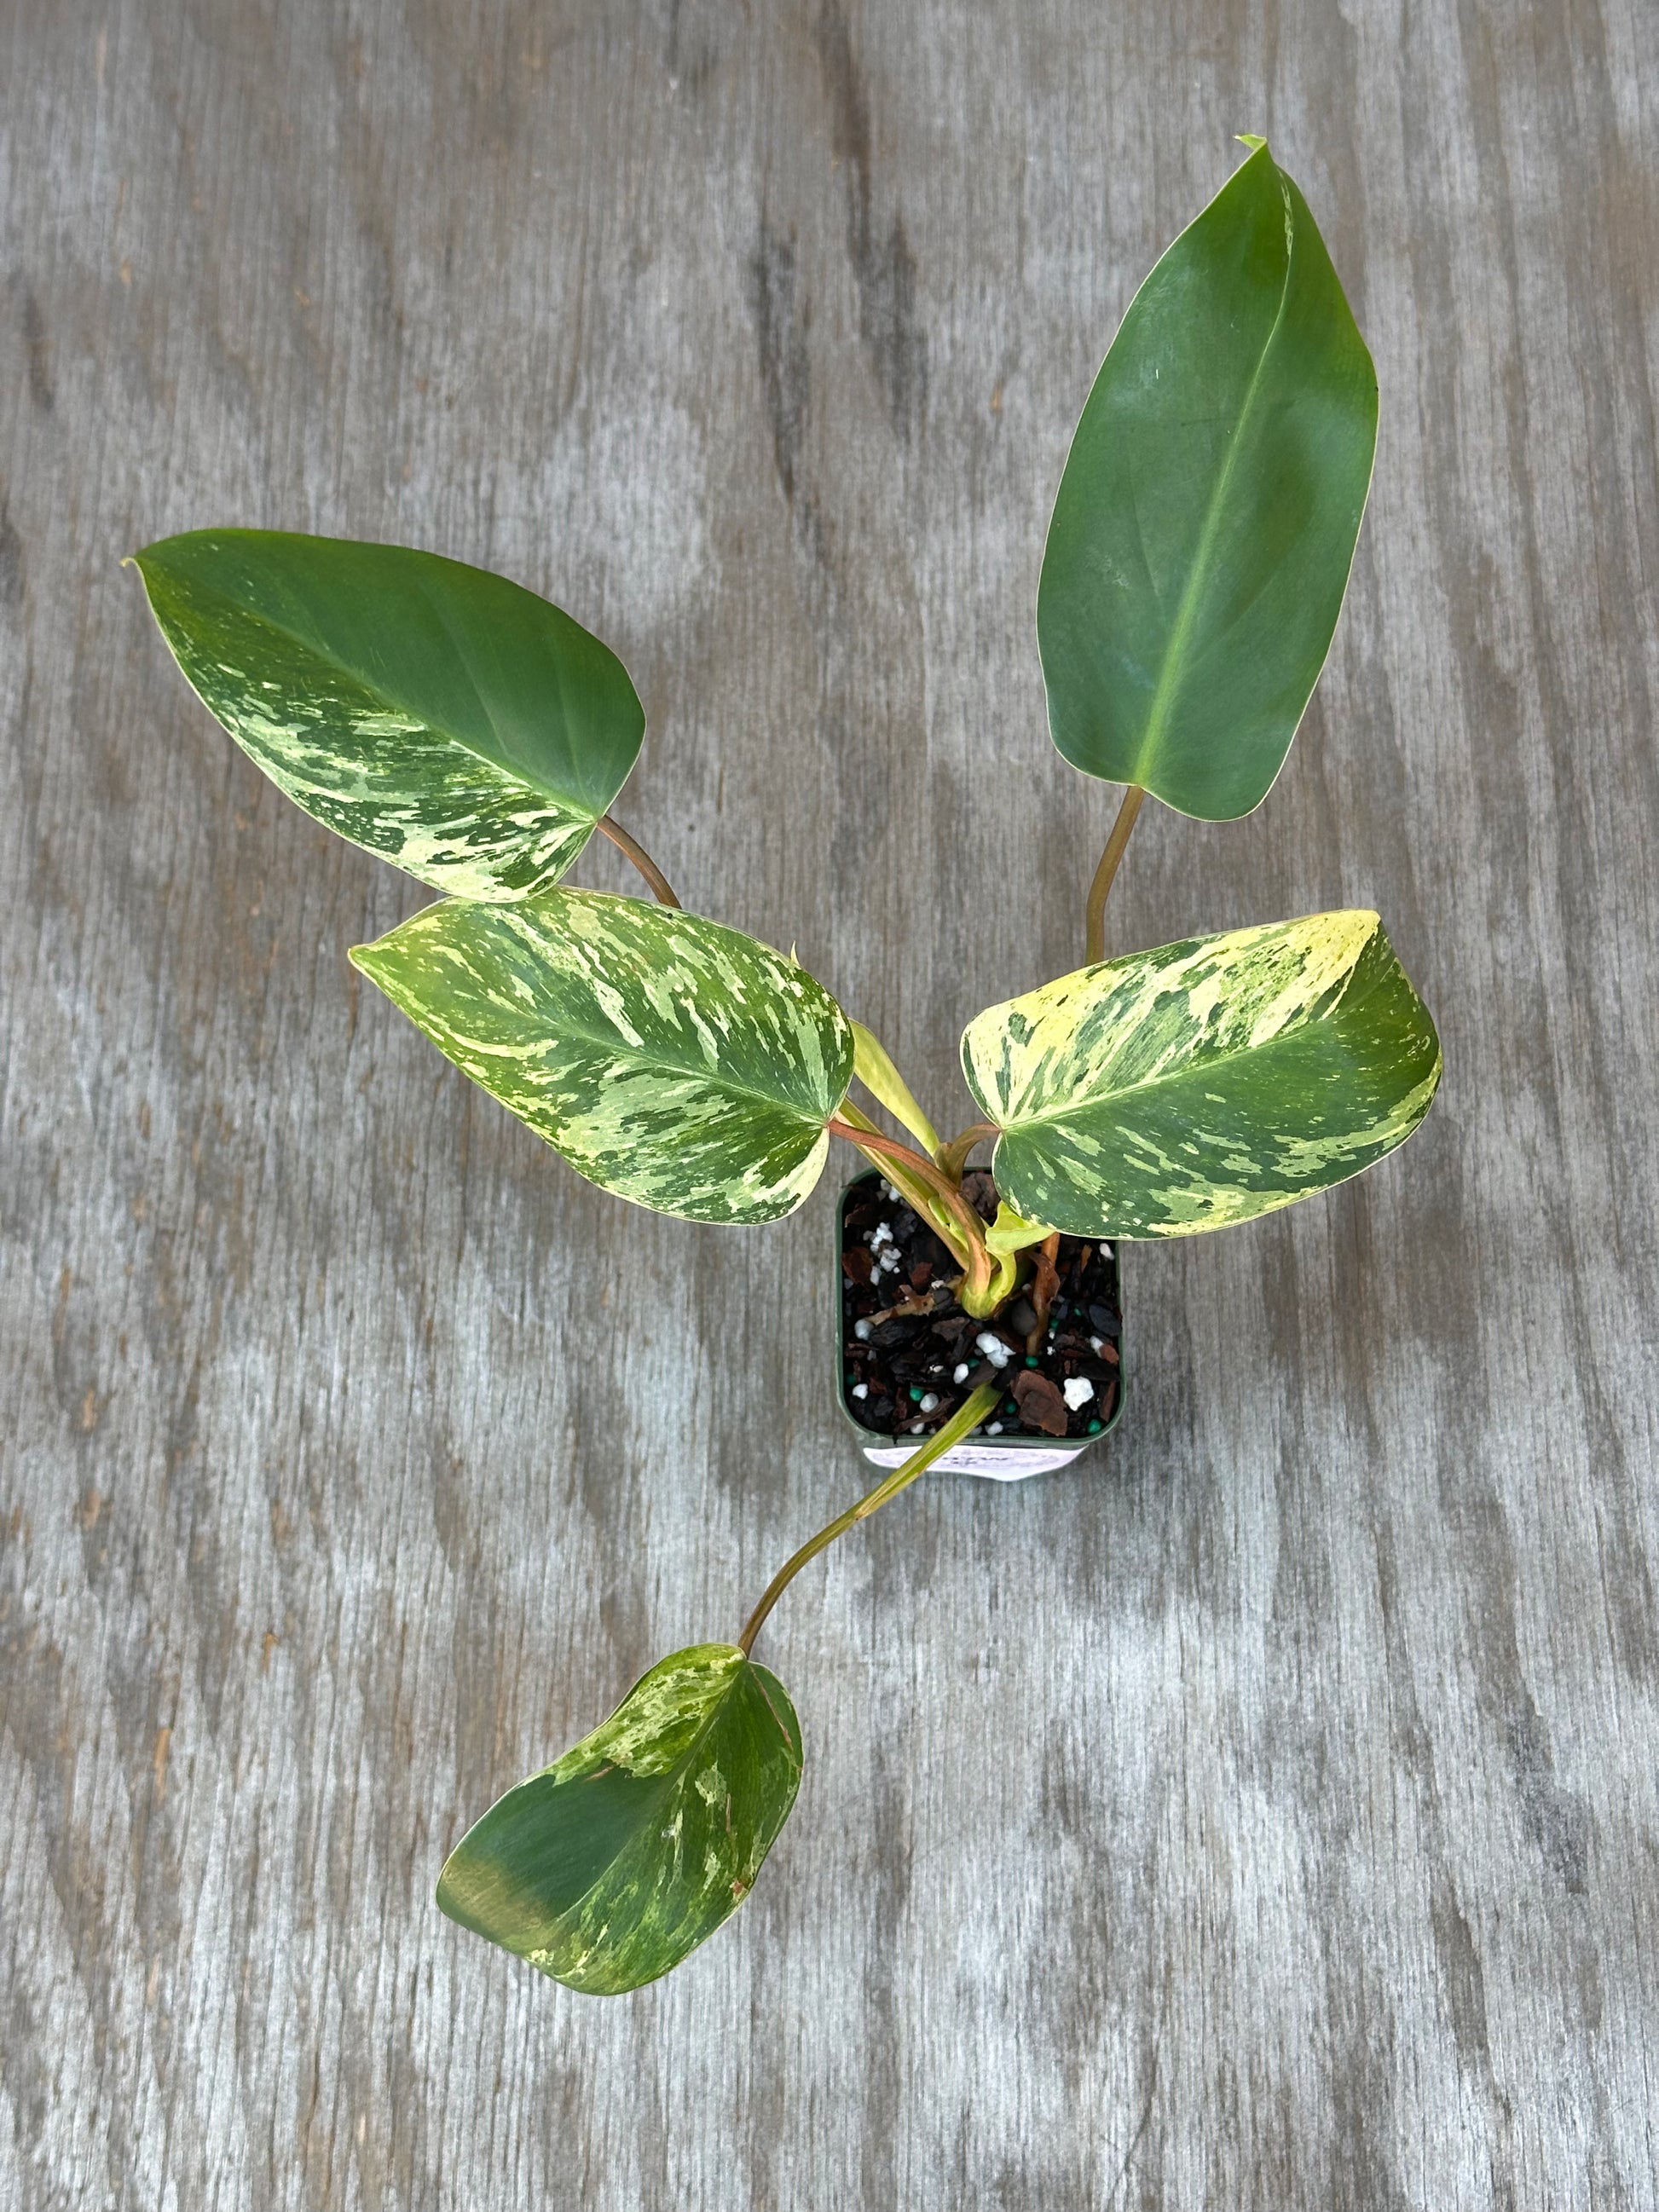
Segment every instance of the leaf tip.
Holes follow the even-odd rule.
[[[1252,154],[1261,151],[1267,148],[1268,142],[1265,137],[1252,133],[1236,134],[1237,142],[1247,147]]]

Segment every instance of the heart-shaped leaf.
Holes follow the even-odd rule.
[[[1397,1147],[1423,1120],[1439,1080],[1442,1058],[1434,1026],[1373,912],[1340,911],[1175,944],[1085,969],[977,1016],[963,1036],[963,1065],[975,1099],[1002,1131],[993,1161],[998,1188],[1019,1211],[1071,1234],[1120,1237],[1178,1236],[1249,1219],[1344,1181]]]
[[[1348,575],[1373,465],[1376,417],[1376,374],[1316,226],[1297,187],[1259,143],[1219,194],[1163,256],[1133,300],[1084,408],[1056,499],[1040,577],[1038,630],[1054,743],[1072,763],[1097,777],[1143,787],[1184,814],[1217,821],[1243,815],[1260,804],[1277,775],[1329,647]]]
[[[234,738],[288,796],[331,830],[441,890],[478,899],[515,899],[556,882],[573,863],[630,772],[642,738],[644,714],[625,668],[607,647],[556,606],[504,578],[419,550],[290,534],[227,529],[195,532],[158,542],[135,556],[158,623],[186,678]]]
[[[752,938],[687,913],[606,895],[558,890],[508,906],[441,901],[350,957],[453,1061],[556,1148],[583,1176],[654,1210],[710,1223],[757,1223],[777,1218],[797,1206],[817,1182],[828,1148],[824,1124],[846,1097],[854,1051],[848,1022],[834,1000],[800,967]]]
[[[793,1807],[804,1761],[799,1721],[781,1682],[733,1645],[704,1644],[680,1650],[649,1670],[607,1721],[545,1771],[510,1790],[467,1833],[442,1869],[436,1899],[446,1914],[574,1989],[595,1995],[625,1992],[664,1975],[717,1929],[742,1902]]]

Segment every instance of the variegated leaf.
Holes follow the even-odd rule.
[[[824,1123],[844,1099],[854,1052],[848,1023],[834,1000],[801,968],[752,938],[687,913],[606,895],[559,890],[510,906],[441,901],[350,957],[453,1061],[541,1135],[586,1178],[644,1206],[703,1222],[758,1224],[792,1212],[817,1182],[828,1148]]]
[[[513,900],[555,883],[571,866],[631,771],[643,735],[644,714],[625,668],[608,648],[556,606],[504,578],[416,550],[228,528],[163,539],[135,556],[158,623],[186,678],[234,738],[289,798],[331,830],[440,890],[482,900]]]
[[[742,1902],[793,1807],[803,1766],[798,1717],[780,1681],[734,1646],[708,1644],[681,1650],[650,1669],[608,1720],[551,1766],[507,1792],[468,1832],[444,1865],[436,1896],[445,1913],[574,1989],[590,1994],[619,1994],[658,1978],[713,1933]]]
[[[1137,1237],[1182,1235],[1248,1220],[1352,1176],[1403,1142],[1425,1115],[1439,1079],[1442,1057],[1432,1019],[1401,968],[1375,913],[1343,910],[1172,945],[1083,969],[976,1017],[963,1036],[963,1064],[975,1099],[1002,1131],[993,1163],[999,1188],[1020,1212],[1072,1234]]]

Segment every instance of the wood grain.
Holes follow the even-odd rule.
[[[0,27],[8,96],[0,684],[4,1130],[0,1177],[0,2205],[24,2208],[782,2207],[1629,2207],[1659,2203],[1659,1637],[1654,1413],[1659,495],[1659,80],[1644,0],[1408,0],[830,1],[13,0]],[[578,2000],[443,1923],[429,1900],[442,1850],[495,1793],[587,1729],[655,1656],[736,1626],[774,1566],[860,1482],[828,1390],[830,1192],[775,1231],[698,1231],[604,1200],[441,1063],[344,963],[422,896],[282,803],[182,690],[118,556],[163,532],[224,520],[400,539],[499,568],[556,598],[624,654],[651,715],[645,761],[618,809],[695,908],[789,945],[891,1046],[937,1115],[957,1110],[955,1037],[978,1007],[1069,967],[1115,794],[1073,777],[1045,738],[1031,611],[1047,507],[1091,374],[1140,274],[1226,173],[1237,131],[1265,130],[1309,195],[1379,363],[1383,442],[1347,615],[1290,768],[1258,816],[1214,830],[1146,811],[1108,917],[1122,947],[1345,903],[1376,904],[1441,1020],[1449,1076],[1423,1134],[1357,1186],[1225,1237],[1131,1255],[1133,1402],[1098,1470],[1004,1489],[938,1477],[802,1577],[765,1634],[807,1735],[801,1803],[745,1910],[684,1972],[628,2000]]]

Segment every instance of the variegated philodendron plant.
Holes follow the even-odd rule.
[[[1098,1239],[1169,1237],[1246,1221],[1349,1178],[1402,1143],[1428,1110],[1442,1065],[1435,1028],[1373,912],[1336,911],[1103,958],[1104,899],[1144,795],[1207,822],[1251,812],[1277,777],[1332,640],[1368,490],[1377,413],[1374,369],[1302,194],[1259,142],[1144,282],[1089,395],[1059,488],[1041,573],[1036,618],[1053,742],[1075,768],[1127,789],[1086,902],[1085,966],[975,1018],[961,1048],[979,1120],[943,1141],[882,1048],[793,957],[680,908],[661,872],[608,812],[635,763],[645,716],[622,662],[568,615],[513,582],[419,550],[217,528],[165,539],[136,557],[156,618],[190,684],[270,779],[319,821],[445,895],[351,958],[449,1058],[592,1182],[641,1205],[706,1224],[763,1224],[791,1212],[817,1182],[833,1133],[874,1162],[956,1255],[963,1308],[994,1316],[1062,1231]],[[801,1734],[788,1694],[750,1655],[760,1623],[799,1567],[987,1419],[1000,1390],[972,1389],[921,1449],[783,1567],[736,1641],[690,1647],[654,1666],[593,1734],[495,1803],[452,1851],[437,1890],[445,1911],[578,1990],[616,1993],[664,1974],[723,1922],[745,1895],[791,1808],[802,1771]],[[563,887],[596,829],[634,860],[657,903]],[[993,1139],[1000,1212],[988,1227],[960,1188],[973,1146]],[[888,1134],[848,1094],[855,1080],[914,1141]]]

